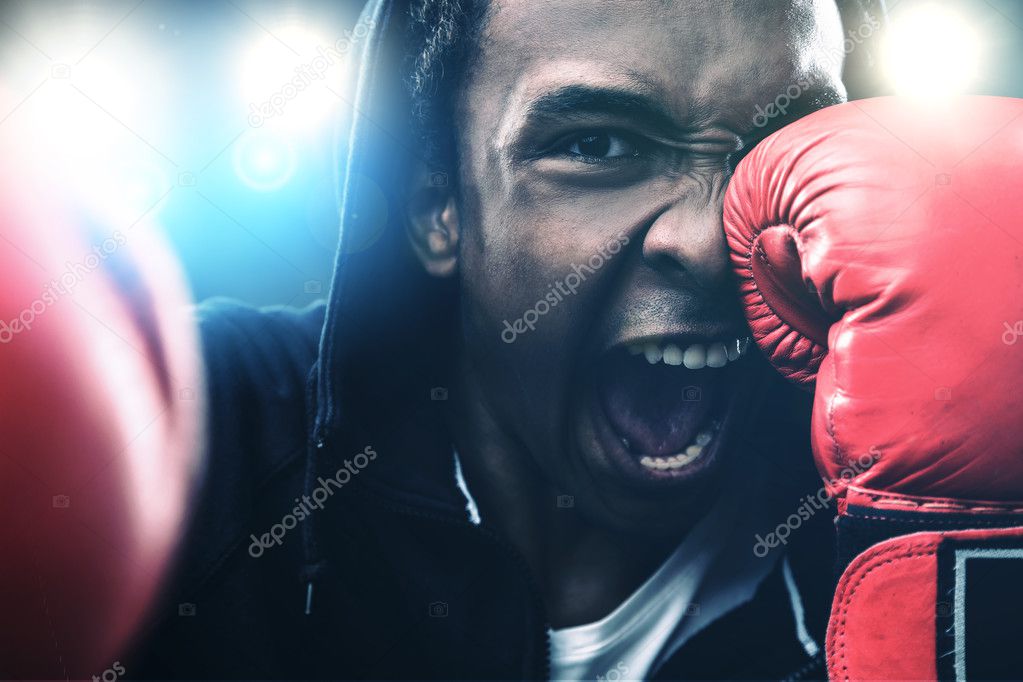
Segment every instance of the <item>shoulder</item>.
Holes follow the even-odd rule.
[[[205,366],[207,400],[208,448],[207,457],[212,469],[238,469],[258,479],[277,469],[300,452],[305,442],[308,410],[306,384],[315,363],[325,306],[321,303],[302,309],[279,307],[258,309],[229,299],[214,299],[205,302],[196,309]]]
[[[235,379],[248,379],[270,385],[277,383],[288,383],[296,372],[301,373],[304,382],[305,375],[316,359],[317,349],[324,316],[325,304],[321,302],[302,309],[283,307],[256,308],[230,299],[216,298],[205,301],[195,309],[208,374],[213,381],[225,374],[233,375]]]
[[[322,303],[302,309],[278,308],[259,309],[223,298],[204,302],[194,310],[200,332],[206,380],[206,433],[203,471],[192,505],[192,519],[183,548],[178,577],[186,584],[198,582],[232,544],[245,535],[245,522],[261,501],[279,487],[297,485],[305,452],[309,409],[306,384],[316,358],[324,307]]]

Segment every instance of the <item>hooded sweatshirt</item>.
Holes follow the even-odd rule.
[[[207,373],[210,434],[204,475],[195,496],[191,520],[167,586],[125,663],[128,677],[168,679],[549,679],[552,635],[537,585],[523,557],[484,519],[467,512],[467,497],[444,419],[447,336],[456,328],[457,283],[426,276],[405,243],[402,187],[411,161],[420,156],[408,121],[409,103],[401,81],[407,0],[370,0],[349,38],[353,77],[344,93],[350,112],[338,136],[340,238],[328,299],[304,309],[255,309],[227,300],[209,300],[197,309]],[[645,674],[654,679],[804,679],[824,676],[820,651],[833,588],[834,539],[830,511],[808,514],[788,540],[772,549],[769,568],[726,606],[682,618]],[[741,446],[762,456],[773,482],[771,508],[794,512],[821,487],[805,444],[809,403],[777,384],[778,395],[745,431],[759,436]],[[705,570],[700,588],[728,592],[729,573]],[[742,525],[748,549],[753,553],[763,537]],[[761,505],[757,497],[734,504]],[[763,529],[773,529],[765,508]]]

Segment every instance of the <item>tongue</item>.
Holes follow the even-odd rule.
[[[597,381],[597,389],[605,412],[613,429],[628,442],[632,452],[640,455],[669,456],[681,451],[694,440],[699,430],[707,424],[709,415],[723,378],[720,370],[711,369],[693,370],[662,364],[650,365],[642,355],[636,356],[615,352],[600,371]]]

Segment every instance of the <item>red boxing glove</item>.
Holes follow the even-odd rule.
[[[863,553],[849,566],[838,588],[828,635],[828,667],[833,679],[902,677],[920,679],[973,671],[975,676],[1007,659],[967,650],[967,604],[943,589],[969,573],[954,567],[964,551],[993,543],[1022,567],[1023,505],[1023,349],[1015,346],[1023,314],[1023,100],[973,97],[938,104],[895,98],[858,101],[816,112],[766,139],[739,166],[726,195],[724,221],[733,264],[754,338],[765,355],[786,377],[815,389],[811,439],[816,464],[839,502],[839,546]],[[940,568],[949,551],[951,574]]]
[[[86,236],[80,222],[54,207],[53,190],[7,153],[0,168],[0,273],[0,438],[0,677],[78,679],[125,674],[118,657],[157,591],[181,531],[200,458],[204,390],[196,334],[183,307],[188,302],[180,273],[145,223]]]

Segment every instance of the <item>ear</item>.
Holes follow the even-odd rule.
[[[406,217],[406,230],[411,246],[428,273],[438,277],[448,277],[456,272],[460,233],[459,216],[449,177],[446,173],[433,171],[422,163],[417,163],[410,176]]]

